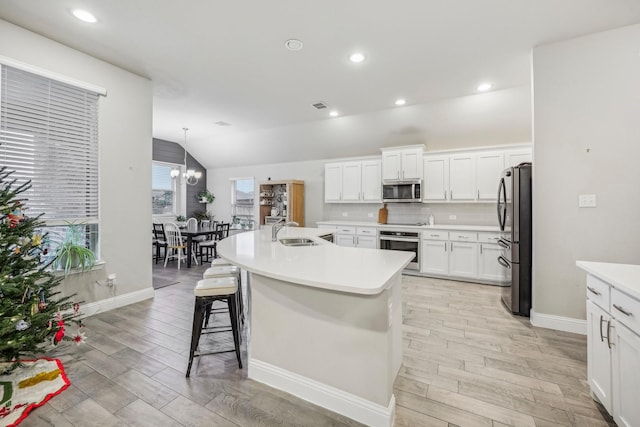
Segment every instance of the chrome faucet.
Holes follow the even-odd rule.
[[[278,233],[283,227],[288,226],[294,226],[296,227],[300,225],[297,222],[293,221],[287,222],[283,222],[286,220],[282,219],[272,225],[272,242],[276,242],[277,240],[277,235]]]

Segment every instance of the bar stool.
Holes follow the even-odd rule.
[[[236,297],[238,288],[238,284],[235,276],[227,276],[200,280],[194,290],[195,302],[191,343],[188,366],[186,373],[186,377],[190,377],[190,372],[194,358],[206,355],[216,354],[235,351],[240,369],[243,369],[240,350],[240,334],[238,322],[237,305]],[[205,353],[196,352],[202,334],[207,334],[225,332],[232,331],[235,349],[214,351]],[[205,313],[211,306],[214,301],[222,301],[226,302],[228,306],[231,326],[220,326],[208,327],[203,324]]]
[[[242,288],[241,277],[241,270],[236,266],[228,263],[224,265],[217,263],[218,265],[208,268],[203,274],[203,279],[211,278],[232,276],[236,278],[238,285],[238,292],[237,297],[239,312],[239,320],[244,325],[245,316],[244,315],[244,308]],[[206,322],[208,323],[211,311],[209,310],[206,317]]]

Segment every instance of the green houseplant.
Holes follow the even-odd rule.
[[[212,193],[205,189],[199,193],[198,198],[201,202],[211,203],[214,201],[215,197]]]
[[[53,266],[54,270],[64,270],[64,274],[68,275],[72,269],[79,269],[81,272],[91,268],[95,265],[95,255],[92,250],[87,247],[86,237],[84,228],[87,224],[67,223],[67,229],[63,239],[59,243],[55,251]]]

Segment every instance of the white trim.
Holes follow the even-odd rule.
[[[35,74],[47,78],[61,82],[93,92],[103,96],[107,95],[106,89],[96,85],[79,80],[35,66],[4,56],[0,55],[0,64],[6,65],[15,68]]]
[[[548,314],[538,313],[532,309],[530,312],[530,321],[533,326],[540,327],[585,335],[587,332],[587,324],[586,320],[572,318]]]
[[[108,311],[148,299],[153,298],[155,292],[152,286],[141,290],[121,295],[120,295],[86,304],[81,304],[81,309],[82,317],[86,317]]]
[[[350,418],[371,427],[393,427],[395,416],[395,397],[392,393],[389,405],[386,407],[352,394],[269,364],[256,359],[248,359],[248,377],[254,380],[289,393],[295,396]]]

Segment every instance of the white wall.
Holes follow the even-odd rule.
[[[108,96],[100,98],[100,117],[99,121],[100,143],[99,159],[100,177],[100,219],[101,253],[106,265],[104,270],[89,274],[76,276],[63,286],[64,293],[78,293],[78,299],[87,303],[152,287],[150,246],[151,236],[151,213],[152,86],[149,80],[133,74],[16,26],[0,19],[0,55],[105,88]],[[108,272],[117,274],[117,285],[115,289],[98,286],[95,280],[103,280]]]
[[[581,319],[585,318],[585,274],[574,265],[577,260],[640,264],[640,195],[638,165],[640,152],[640,24],[539,47],[533,50],[534,108],[534,306],[535,312]],[[596,194],[597,208],[578,208],[578,194]]]

